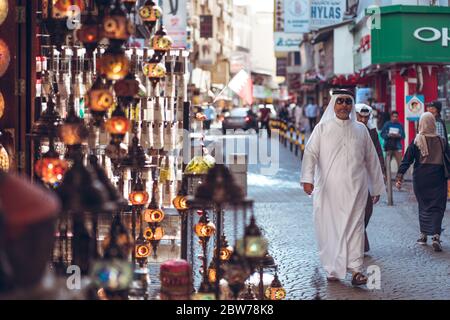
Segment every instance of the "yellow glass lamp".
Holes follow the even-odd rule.
[[[183,195],[177,195],[173,200],[172,202],[175,208],[179,211],[184,211],[188,209],[187,201],[187,197]]]
[[[103,83],[101,77],[98,77],[92,86],[90,90],[86,93],[85,100],[85,104],[91,111],[103,113],[107,111],[107,110],[111,108],[114,102],[113,94],[107,84]]]
[[[8,5],[8,0],[0,0],[0,26],[5,21],[8,15],[9,8]]]
[[[149,62],[144,63],[143,66],[143,74],[151,80],[156,82],[165,77],[166,73],[166,69],[164,64],[160,62],[159,61],[156,57],[152,57],[152,58],[147,61]]]
[[[158,226],[153,228],[151,227],[146,228],[144,232],[144,237],[149,241],[159,241],[164,237],[165,233],[164,228],[160,226]]]
[[[129,200],[132,205],[145,205],[148,201],[149,197],[148,192],[147,192],[143,190],[137,190],[135,191],[134,191],[129,194]]]
[[[282,286],[277,274],[275,274],[274,278],[270,286],[266,289],[265,293],[265,297],[270,300],[281,300],[285,298],[286,296],[286,291]]]
[[[155,52],[156,55],[159,59],[171,49],[173,42],[172,38],[168,35],[166,31],[164,26],[160,25],[159,29],[151,39],[151,46]]]
[[[156,4],[153,0],[147,0],[144,4],[139,10],[139,15],[142,21],[149,31],[151,33],[157,22],[162,16],[162,9],[158,6]]]
[[[212,236],[215,232],[216,228],[214,224],[215,223],[210,222],[205,216],[202,216],[199,221],[195,226],[195,231],[196,235],[200,238],[208,238]]]

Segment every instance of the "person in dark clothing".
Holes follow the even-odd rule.
[[[405,138],[405,134],[403,126],[398,120],[398,112],[394,111],[391,114],[391,120],[385,123],[381,131],[381,135],[384,140],[384,146],[387,156],[394,157],[399,167],[402,159],[402,145],[401,141]]]
[[[408,147],[397,174],[396,183],[397,188],[400,189],[402,185],[403,177],[410,165],[414,163],[413,182],[413,189],[418,202],[420,230],[421,234],[416,243],[423,245],[427,244],[427,236],[432,236],[432,243],[433,247],[436,252],[442,251],[440,237],[442,229],[442,222],[447,202],[447,181],[444,162],[446,158],[445,155],[450,156],[450,151],[448,145],[445,145],[444,139],[440,137],[436,134],[436,124],[434,116],[429,112],[425,112],[421,117],[419,123],[419,132],[415,139]]]
[[[380,142],[378,136],[378,132],[376,128],[373,124],[370,118],[372,114],[372,109],[370,106],[363,104],[356,104],[355,107],[356,112],[357,120],[362,123],[366,126],[368,130],[378,156],[378,157],[382,171],[384,177],[386,177],[385,167],[383,154]],[[373,202],[369,191],[365,212],[365,228],[367,229],[368,224],[370,219],[373,212]],[[367,252],[371,249],[370,248],[367,233],[365,230],[365,247],[364,251]]]
[[[446,126],[444,121],[441,117],[442,105],[440,101],[432,101],[427,107],[427,111],[433,114],[435,118],[436,122],[436,133],[440,136],[445,139],[445,140],[448,145],[448,136]]]
[[[260,129],[266,128],[267,130],[268,136],[270,139],[271,135],[271,131],[269,123],[270,119],[271,110],[265,104],[264,106],[261,110],[260,108],[260,122],[261,124]],[[287,115],[287,110],[283,107],[282,111],[284,109]],[[280,119],[281,117],[281,112],[280,114]]]

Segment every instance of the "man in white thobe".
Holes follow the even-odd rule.
[[[352,272],[352,285],[362,285],[367,283],[367,278],[362,272],[364,253],[364,222],[365,210],[369,189],[375,204],[379,199],[380,195],[385,192],[383,177],[377,154],[366,127],[361,123],[357,122],[352,93],[346,90],[334,90],[329,104],[321,120],[314,130],[306,146],[302,164],[301,183],[306,193],[313,196],[314,220],[319,250],[320,259],[329,280],[344,279],[347,272]]]

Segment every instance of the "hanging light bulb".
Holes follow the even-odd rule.
[[[162,16],[162,9],[158,6],[157,6],[153,0],[147,0],[144,4],[139,10],[139,15],[144,24],[147,28],[150,33],[152,33],[153,29],[155,26],[157,22]]]
[[[90,89],[85,96],[85,104],[90,110],[94,117],[98,118],[102,118],[106,113],[112,106],[114,102],[113,94],[111,91],[109,86],[102,77],[98,76]]]
[[[132,205],[139,206],[145,205],[148,201],[149,200],[149,196],[148,192],[145,191],[144,185],[140,177],[138,179],[134,187],[132,192],[129,195],[129,200]]]
[[[162,222],[165,216],[164,212],[160,209],[153,209],[147,208],[147,209],[143,211],[143,217],[145,222],[150,223],[157,223]]]
[[[214,224],[215,223],[210,222],[206,214],[204,214],[200,217],[199,221],[195,226],[195,232],[197,236],[201,239],[209,239],[215,232],[216,228]]]
[[[187,201],[187,197],[184,195],[179,194],[174,198],[172,202],[177,211],[184,211],[188,209]]]
[[[100,31],[99,26],[96,20],[95,20],[92,15],[90,11],[86,20],[78,30],[76,31],[77,37],[86,49],[89,57],[92,57],[92,54],[98,45],[98,43],[100,40]]]

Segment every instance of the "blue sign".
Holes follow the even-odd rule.
[[[308,0],[284,0],[284,32],[289,33],[305,33],[309,32],[309,16],[310,8]]]
[[[405,96],[405,115],[407,120],[412,121],[418,121],[420,117],[424,112],[425,111],[424,100],[424,96],[422,95],[407,95],[409,96]]]

